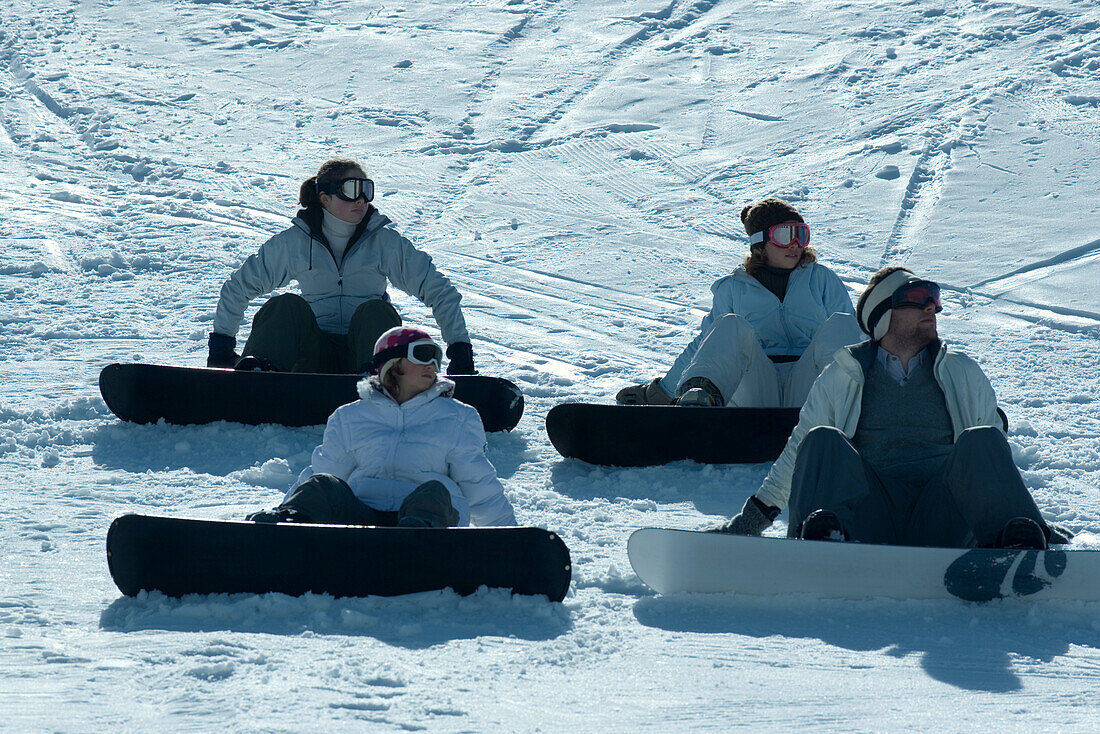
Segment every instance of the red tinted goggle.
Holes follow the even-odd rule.
[[[810,230],[807,224],[800,222],[787,222],[773,225],[766,230],[750,235],[750,244],[754,244],[767,241],[778,247],[786,248],[796,244],[803,247],[808,245],[810,238]]]
[[[353,202],[361,198],[368,202],[372,201],[374,197],[374,182],[368,178],[349,177],[322,185],[318,183],[318,192],[332,194],[345,201]]]
[[[374,371],[379,370],[389,360],[399,358],[405,358],[417,364],[435,364],[437,370],[441,369],[442,355],[442,350],[435,342],[427,339],[423,339],[403,345],[394,346],[383,350],[374,355],[373,361]]]
[[[935,282],[924,280],[918,280],[903,285],[893,292],[891,299],[891,308],[926,308],[930,302],[934,305],[937,313],[942,311],[940,288]]]

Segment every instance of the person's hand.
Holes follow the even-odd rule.
[[[765,504],[754,495],[749,497],[740,513],[723,525],[708,530],[708,532],[723,533],[750,536],[760,536],[764,530],[768,528],[780,513],[780,509]]]
[[[467,342],[456,342],[449,345],[446,351],[446,355],[448,358],[447,375],[470,375],[477,374],[474,365],[473,358],[472,345]]]
[[[207,367],[234,367],[239,357],[235,352],[235,338],[215,332],[212,332],[209,336],[208,346],[209,350],[207,362]]]
[[[1051,522],[1047,522],[1048,534],[1048,542],[1051,544],[1068,544],[1076,535],[1063,525]]]

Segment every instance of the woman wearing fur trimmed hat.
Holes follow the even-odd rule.
[[[757,407],[800,407],[815,379],[838,348],[862,340],[851,299],[843,283],[829,268],[817,262],[816,252],[809,245],[810,231],[799,212],[785,200],[768,198],[742,209],[741,218],[750,241],[750,251],[741,267],[712,284],[712,310],[703,320],[699,333],[678,358],[665,377],[622,389],[615,398],[622,404],[691,405]]]
[[[304,470],[279,507],[248,516],[257,522],[308,522],[334,524],[440,527],[474,524],[485,526],[516,525],[515,514],[492,465],[485,455],[485,435],[477,410],[453,399],[454,382],[438,376],[443,352],[427,333],[418,328],[396,327],[384,332],[376,343],[371,364],[376,374],[359,383],[360,400],[337,408],[326,424],[322,444],[314,450],[311,465]]]
[[[209,340],[208,366],[300,372],[352,373],[365,371],[376,339],[386,329],[401,324],[401,318],[388,299],[387,282],[414,296],[430,308],[447,344],[448,374],[474,374],[473,352],[460,304],[461,296],[448,279],[437,271],[430,257],[399,234],[373,205],[374,183],[355,160],[334,157],[300,186],[299,202],[302,207],[288,229],[268,240],[227,279],[222,287]],[[293,282],[298,282],[302,295],[287,293],[270,298],[257,312],[240,360],[234,351],[239,325],[251,300]]]

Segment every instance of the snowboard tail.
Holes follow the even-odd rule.
[[[571,575],[570,553],[559,536],[541,528],[525,527],[426,529],[203,520],[128,514],[114,520],[107,534],[108,567],[115,583],[124,595],[133,596],[142,591],[157,591],[175,597],[191,594],[241,593],[328,594],[335,596],[393,596],[448,588],[467,596],[481,587],[506,588],[517,594],[546,596],[552,601],[561,601],[568,591]]]
[[[799,409],[795,408],[741,408],[731,407],[693,408],[673,406],[643,406],[565,403],[552,407],[546,418],[546,428],[553,446],[563,457],[579,459],[593,464],[630,467],[651,466],[686,460],[712,464],[735,463],[757,463],[776,460],[798,420]]]
[[[228,369],[182,367],[144,364],[110,364],[101,371],[99,381],[101,394],[109,409],[122,420],[137,423],[154,423],[160,420],[175,424],[202,424],[221,420],[253,425],[271,423],[289,426],[322,425],[337,407],[358,400],[357,383],[363,378],[359,375],[237,371]],[[454,397],[478,410],[486,432],[510,430],[518,424],[524,409],[523,397],[518,387],[506,379],[481,375],[448,377],[456,383]]]
[[[695,592],[712,593],[731,592],[754,595],[803,594],[824,598],[957,599],[980,602],[1011,598],[1100,601],[1100,551],[1069,549],[1034,550],[933,548],[751,537],[693,531],[647,528],[634,531],[628,542],[628,554],[632,567],[642,581],[659,593]]]

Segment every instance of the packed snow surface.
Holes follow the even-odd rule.
[[[275,0],[7,0],[0,8],[0,436],[0,729],[15,731],[319,731],[340,730],[527,731],[818,727],[825,730],[1097,730],[1100,693],[1100,607],[1066,602],[946,603],[652,594],[629,569],[625,540],[639,526],[705,528],[737,511],[769,467],[679,465],[622,471],[561,459],[546,439],[543,417],[559,401],[610,401],[615,389],[662,372],[691,337],[708,305],[710,283],[733,269],[747,251],[738,211],[768,194],[786,197],[804,213],[821,257],[856,293],[882,264],[905,264],[945,286],[941,335],[980,361],[1009,417],[1014,458],[1046,516],[1080,532],[1100,528],[1100,9],[1094,0],[851,0],[702,0],[398,2]],[[299,183],[333,155],[358,157],[378,183],[377,204],[461,289],[480,371],[509,377],[524,389],[528,410],[516,431],[489,436],[489,450],[522,522],[556,530],[572,549],[575,581],[563,604],[486,590],[465,599],[446,591],[402,598],[121,596],[108,576],[103,542],[111,519],[128,512],[229,519],[277,502],[320,439],[321,428],[125,425],[109,414],[97,391],[98,370],[112,361],[202,365],[218,292],[230,270],[290,221]],[[407,321],[436,328],[419,302],[393,294]],[[1100,547],[1089,534],[1076,547]]]

